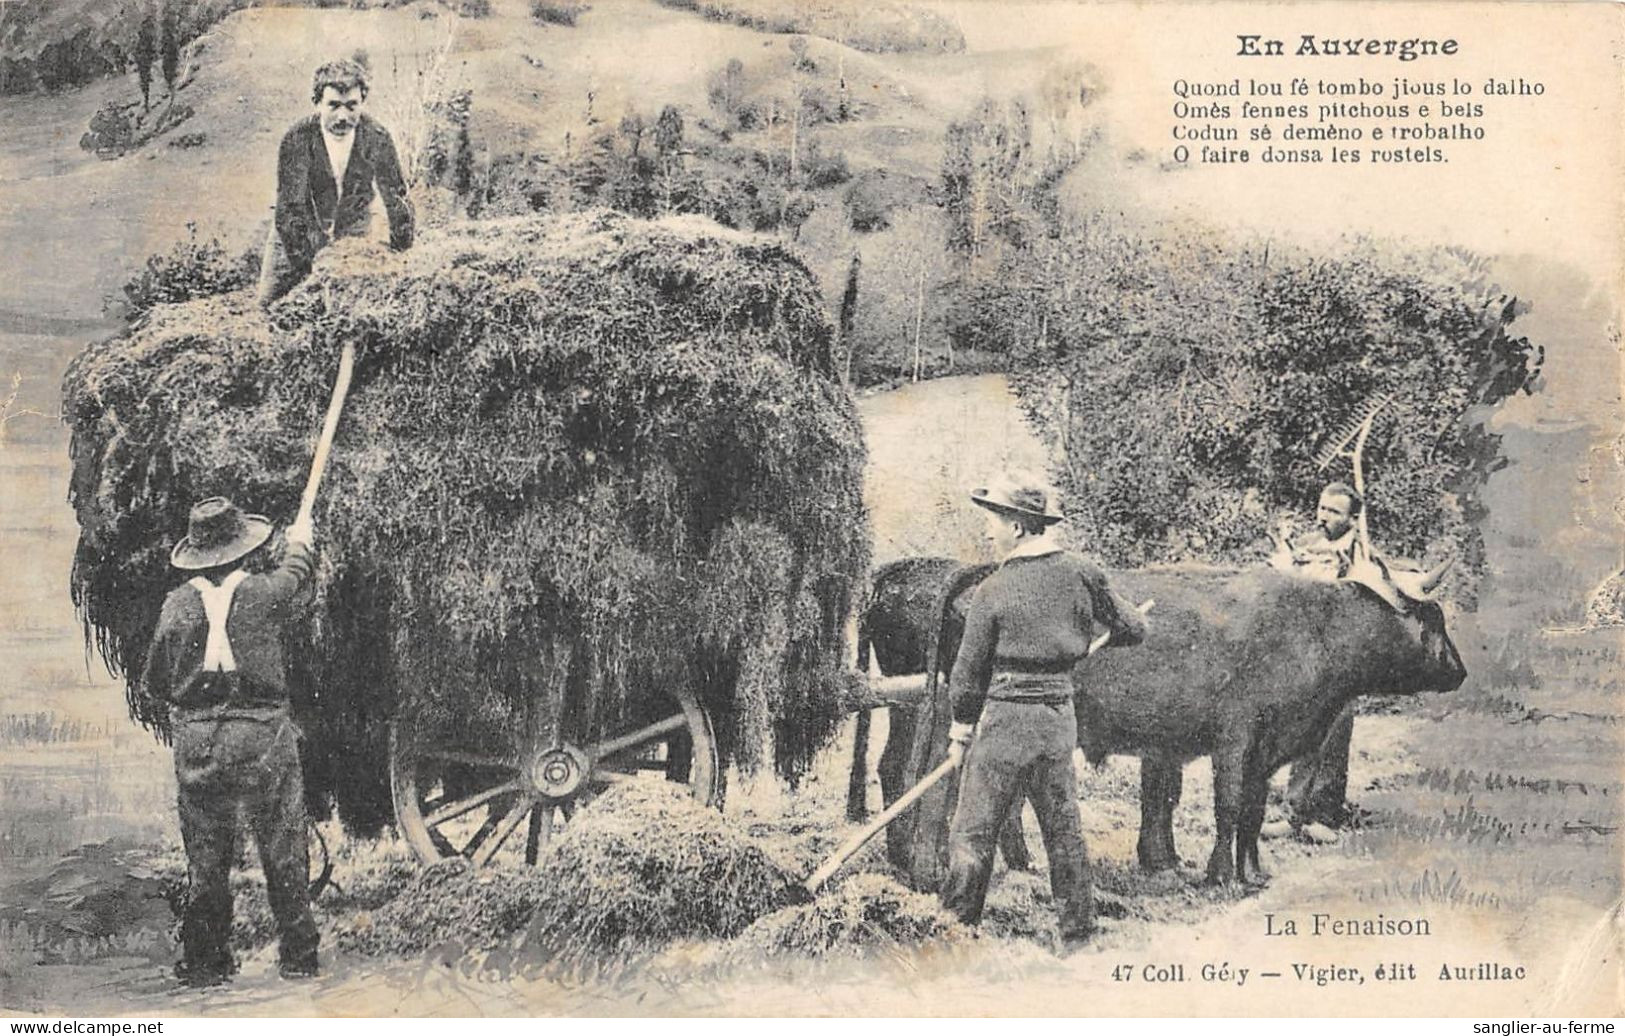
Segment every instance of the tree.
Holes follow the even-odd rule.
[[[677,201],[684,165],[684,124],[680,111],[674,106],[669,104],[663,107],[656,121],[654,132],[654,143],[658,167],[658,189],[661,213],[671,213]]]
[[[1000,245],[1022,247],[1029,238],[1036,215],[1032,206],[1034,185],[1039,173],[1030,161],[1032,137],[1031,119],[1025,106],[1019,102],[1003,105],[986,98],[972,118],[948,124],[941,175],[944,207],[950,219],[949,246],[965,265],[974,265],[989,255],[995,263]]]
[[[850,350],[855,376],[860,382],[898,374],[919,381],[931,363],[931,352],[944,338],[940,288],[947,268],[944,220],[933,206],[895,211],[890,227],[864,238],[865,264],[863,302],[854,315]]]
[[[133,56],[141,92],[144,112],[150,110],[150,93],[152,82],[153,65],[157,55],[157,16],[153,0],[147,0],[143,5],[133,52]]]
[[[1350,478],[1345,461],[1320,469],[1315,456],[1369,400],[1392,393],[1365,452],[1368,511],[1379,548],[1424,561],[1454,553],[1469,577],[1483,566],[1481,489],[1501,461],[1499,437],[1486,430],[1490,410],[1516,392],[1533,390],[1544,353],[1508,329],[1523,308],[1474,273],[1474,258],[1443,250],[1411,254],[1367,241],[1350,241],[1330,256],[1244,246],[1191,234],[1155,237],[1095,218],[1048,241],[1027,268],[1027,306],[1012,310],[1019,356],[1013,379],[1021,403],[1060,456],[1055,476],[1095,550],[1122,565],[1196,557],[1214,561],[1254,560],[1272,517],[1306,510],[1325,481]]]
[[[173,103],[179,72],[180,58],[180,17],[183,0],[164,0],[160,22],[160,41],[159,45],[162,73],[169,96],[169,102]]]
[[[860,253],[854,248],[848,267],[845,285],[839,310],[838,329],[840,347],[844,351],[843,380],[850,384],[852,370],[853,328],[858,307],[859,283],[862,261]]]
[[[654,178],[656,162],[645,146],[651,136],[646,121],[640,113],[629,111],[620,120],[615,136],[604,138],[611,143],[605,154],[609,168],[608,201],[616,209],[636,215],[649,216],[654,214]]]

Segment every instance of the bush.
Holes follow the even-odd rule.
[[[589,5],[568,0],[531,0],[529,7],[531,19],[540,24],[550,24],[574,27],[579,16],[590,9]]]
[[[114,159],[140,147],[191,118],[196,112],[190,105],[170,103],[148,111],[137,111],[140,106],[137,102],[110,102],[99,109],[91,118],[88,130],[81,138],[80,147],[104,159]],[[196,143],[202,143],[203,133],[186,135],[196,138]],[[181,148],[197,144],[179,144]]]
[[[553,197],[561,182],[557,169],[546,156],[527,152],[500,155],[491,162],[482,182],[478,184],[469,206],[469,215],[478,218],[489,218],[518,215],[547,210],[552,207]]]
[[[259,250],[251,248],[235,256],[231,255],[217,237],[204,242],[199,240],[195,222],[187,224],[188,235],[168,252],[149,256],[142,271],[122,286],[126,319],[134,325],[159,303],[178,303],[236,291],[255,284],[259,273]]]
[[[91,151],[104,158],[121,156],[135,146],[135,121],[131,114],[135,105],[114,102],[103,106],[91,117],[88,130],[80,139],[81,150]]]
[[[851,175],[845,154],[838,152],[825,156],[814,143],[808,147],[805,155],[800,162],[800,170],[805,188],[813,190],[840,185],[850,180]]]
[[[892,214],[896,210],[916,203],[929,194],[926,186],[915,179],[893,175],[884,169],[866,171],[853,180],[842,198],[849,225],[856,231],[867,233],[883,230],[890,226]]]
[[[985,293],[983,311],[998,314],[999,343],[1017,351],[1016,386],[1023,405],[1068,457],[1058,474],[1073,512],[1109,561],[1129,565],[1194,557],[1217,561],[1253,560],[1268,525],[1283,512],[1303,512],[1326,481],[1351,478],[1346,459],[1322,469],[1315,458],[1368,401],[1392,392],[1364,453],[1368,511],[1379,548],[1418,560],[1453,552],[1463,563],[1458,589],[1464,601],[1483,562],[1480,491],[1500,460],[1500,438],[1484,428],[1491,408],[1519,391],[1532,391],[1544,354],[1508,329],[1523,307],[1487,282],[1480,261],[1456,251],[1405,252],[1373,241],[1352,241],[1325,257],[1272,245],[1268,252],[1195,236],[1147,237],[1098,221],[1067,232],[1001,277],[1000,293]]]

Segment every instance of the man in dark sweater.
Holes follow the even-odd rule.
[[[1011,809],[1025,796],[1033,803],[1047,853],[1063,943],[1071,945],[1088,937],[1094,926],[1089,864],[1076,804],[1077,786],[1073,757],[1077,739],[1070,670],[1087,655],[1097,621],[1110,631],[1110,644],[1139,644],[1145,633],[1142,618],[1111,591],[1102,570],[1080,556],[1063,550],[1047,533],[1060,518],[1049,490],[1031,481],[1002,489],[977,489],[971,499],[989,512],[987,534],[1004,563],[979,586],[970,606],[963,638],[950,679],[953,721],[948,757],[966,761],[949,840],[949,873],[941,894],[944,905],[968,925],[981,919],[999,830]]]
[[[260,290],[262,303],[274,302],[310,273],[316,252],[338,237],[366,235],[370,227],[375,185],[389,218],[391,247],[400,251],[412,247],[414,223],[401,164],[389,132],[362,112],[368,90],[364,68],[351,60],[323,64],[314,74],[312,99],[317,111],[294,124],[285,134],[279,147],[277,197],[274,229],[280,249],[270,248]]]
[[[273,572],[251,575],[247,562],[270,539],[272,523],[217,497],[199,503],[191,510],[188,534],[173,550],[172,565],[195,576],[166,596],[144,670],[143,692],[168,706],[173,738],[181,832],[188,859],[190,885],[181,925],[182,959],[175,972],[187,984],[206,985],[224,981],[236,968],[229,947],[232,900],[228,877],[236,852],[239,811],[243,813],[257,844],[280,940],[280,971],[287,978],[316,974],[318,935],[308,903],[308,849],[297,731],[291,720],[282,643],[283,628],[306,606],[314,564],[311,527],[298,523],[287,530],[285,557]]]

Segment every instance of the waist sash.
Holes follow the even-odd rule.
[[[1072,701],[1073,689],[1070,672],[1050,673],[1041,673],[1006,670],[996,670],[990,682],[987,698],[992,701],[998,701],[1037,704],[1063,704]]]

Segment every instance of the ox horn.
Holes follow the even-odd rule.
[[[1452,556],[1424,574],[1420,581],[1420,587],[1423,593],[1431,595],[1435,591],[1445,575],[1455,562],[1456,558]]]

